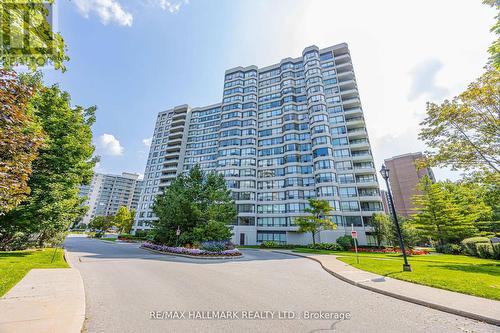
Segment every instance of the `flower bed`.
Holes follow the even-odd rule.
[[[358,248],[359,253],[360,252],[379,253],[402,253],[401,249],[395,248],[387,248],[383,249],[369,248],[365,248],[362,247]],[[405,250],[406,254],[409,255],[425,255],[429,254],[429,250],[422,250],[408,249],[410,250]],[[355,251],[355,249],[351,249],[350,251]]]
[[[241,252],[237,249],[225,250],[218,252],[213,252],[200,249],[189,248],[181,247],[173,247],[162,245],[153,244],[148,242],[144,242],[141,246],[142,247],[153,250],[163,252],[175,254],[180,254],[193,256],[220,257],[237,256],[241,256]]]

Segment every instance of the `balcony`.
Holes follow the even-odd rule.
[[[166,159],[163,163],[164,166],[171,165],[177,165],[179,160],[178,158],[169,158],[171,159]]]
[[[365,124],[364,118],[361,116],[356,117],[346,118],[345,120],[347,128],[357,128],[361,126],[364,126]]]
[[[340,84],[346,81],[354,80],[354,72],[352,71],[344,71],[346,72],[338,73],[337,76],[339,83]]]
[[[346,116],[351,115],[362,115],[363,113],[362,109],[359,107],[355,107],[353,108],[345,109],[344,107],[344,112]]]
[[[335,63],[338,65],[343,64],[349,62],[349,63],[351,62],[351,58],[349,53],[347,53],[337,56],[335,56]]]
[[[342,101],[343,106],[346,107],[350,107],[348,106],[355,107],[359,107],[361,104],[360,99],[356,97],[352,98],[350,98]]]
[[[346,89],[342,90],[342,88],[340,93],[343,100],[344,98],[345,100],[355,98],[359,96],[359,93],[357,89],[355,88],[351,89]]]
[[[179,132],[171,133],[168,138],[169,141],[172,140],[180,138],[184,137],[183,136],[183,131],[181,131]]]
[[[351,139],[360,138],[364,138],[367,136],[367,132],[365,128],[364,127],[360,127],[358,128],[351,128],[347,130],[348,137]]]

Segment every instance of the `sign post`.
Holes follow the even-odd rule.
[[[358,231],[354,230],[353,224],[351,224],[351,235],[354,241],[355,250],[356,254],[356,258],[358,265],[359,263],[359,258],[357,246],[357,232]]]
[[[177,240],[176,243],[177,248],[179,246],[178,242],[179,244],[179,236],[181,232],[179,226],[176,231]]]

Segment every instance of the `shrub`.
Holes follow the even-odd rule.
[[[347,250],[351,249],[354,245],[354,239],[349,235],[344,235],[346,236],[342,236],[337,239],[336,242],[342,249],[343,250]]]
[[[148,235],[148,232],[145,230],[137,230],[135,233],[135,237],[141,239],[146,239]]]
[[[464,248],[466,254],[474,256],[478,256],[479,255],[477,247],[477,244],[489,244],[490,242],[488,238],[484,237],[473,237],[471,238],[467,238],[461,241]]]
[[[301,247],[301,245],[291,244],[286,244],[273,241],[265,241],[260,244],[261,249],[262,248],[267,248],[286,249],[292,249],[297,247]]]
[[[452,254],[456,255],[461,254],[463,253],[463,249],[461,245],[455,244],[446,244],[443,246],[440,245],[436,246],[436,252],[447,254]]]
[[[102,238],[104,236],[104,232],[100,231],[99,232],[95,232],[95,233],[93,237],[96,238]]]
[[[135,238],[135,236],[130,234],[119,234],[118,237],[118,239],[123,239],[130,240]]]
[[[308,247],[312,249],[325,250],[338,251],[342,251],[343,249],[339,244],[335,243],[318,243],[314,245],[312,244],[311,243]]]
[[[476,245],[478,254],[480,258],[486,258],[484,259],[492,258],[493,256],[493,247],[491,244],[483,243],[477,243]]]
[[[207,241],[202,243],[201,244],[200,249],[210,252],[221,252],[225,250],[226,241]]]
[[[493,243],[492,246],[492,258],[498,260],[500,260],[500,243]]]

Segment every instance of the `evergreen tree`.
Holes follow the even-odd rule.
[[[200,231],[204,228],[210,230],[210,234],[225,234],[221,230],[230,230],[227,226],[235,221],[237,214],[235,204],[227,187],[223,176],[215,173],[205,174],[197,164],[186,174],[179,174],[162,195],[158,196],[153,207],[154,212],[158,219],[152,223],[155,233],[155,242],[173,245],[177,243],[176,230],[180,229],[181,233],[179,240],[180,244],[199,242],[208,239],[200,239]]]
[[[374,236],[378,247],[380,247],[383,241],[387,239],[391,229],[391,220],[386,214],[382,213],[373,213],[369,225],[373,227],[373,231],[372,233]]]
[[[413,216],[413,226],[419,231],[422,236],[427,237],[437,242],[441,247],[449,242],[456,242],[472,234],[476,230],[472,222],[461,214],[460,208],[445,191],[441,183],[433,183],[428,176],[424,176],[421,180],[418,187],[421,193],[415,196],[414,202],[419,212]]]

